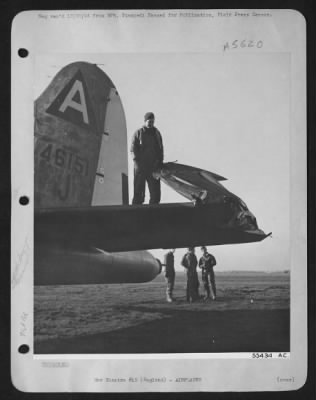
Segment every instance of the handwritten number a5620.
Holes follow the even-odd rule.
[[[230,42],[230,41],[225,42],[223,46],[223,51],[231,50],[235,49],[239,49],[254,48],[261,49],[263,46],[263,41],[261,40],[257,40],[259,41],[245,39],[241,40],[240,40],[237,39]]]

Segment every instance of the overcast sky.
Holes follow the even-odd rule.
[[[242,198],[256,217],[260,228],[267,233],[272,231],[272,237],[255,244],[230,245],[209,247],[209,251],[214,254],[218,262],[217,270],[264,270],[273,271],[289,269],[289,190],[290,174],[289,165],[290,74],[289,53],[236,54],[228,53],[171,53],[147,54],[108,54],[53,57],[40,57],[37,61],[38,78],[35,87],[35,98],[44,90],[59,69],[71,62],[86,61],[98,64],[114,83],[121,97],[126,116],[129,148],[132,134],[143,124],[143,116],[148,110],[156,114],[156,126],[162,133],[165,151],[165,161],[175,161],[215,172],[227,178],[223,184],[231,191]],[[162,183],[162,202],[187,201]],[[133,164],[128,150],[130,183],[130,200],[133,194],[132,185]],[[180,248],[176,253],[177,270],[181,257],[186,250]],[[163,251],[157,250],[152,253],[162,259]]]

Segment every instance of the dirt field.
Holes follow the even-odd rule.
[[[290,273],[217,273],[216,283],[218,292],[216,301],[200,302],[189,304],[185,301],[185,277],[183,273],[177,273],[175,291],[176,302],[170,304],[165,301],[165,284],[163,276],[157,277],[153,282],[142,284],[59,286],[45,286],[35,287],[34,306],[34,352],[38,354],[65,353],[179,353],[190,352],[283,352],[290,351]]]

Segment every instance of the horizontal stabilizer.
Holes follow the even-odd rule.
[[[166,184],[183,196],[192,201],[198,201],[205,203],[212,203],[220,201],[225,197],[237,197],[230,192],[219,182],[227,179],[217,174],[202,169],[173,162],[164,163],[160,171],[155,171],[154,176],[161,179]]]
[[[254,219],[249,212],[238,213],[229,203],[221,202],[196,206],[191,203],[170,203],[155,205],[98,206],[83,208],[60,208],[35,210],[35,217],[34,236],[37,244],[54,248],[88,252],[91,247],[102,249],[107,252],[116,252],[166,248],[179,248],[202,245],[212,245],[255,242],[263,240],[267,235],[257,227]]]
[[[208,171],[200,170],[200,174],[206,178],[206,180],[208,175],[215,179],[215,180],[220,181],[224,181],[228,179],[212,172]]]

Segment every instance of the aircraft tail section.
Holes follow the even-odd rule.
[[[160,179],[166,184],[183,196],[190,200],[196,201],[197,200],[203,203],[210,203],[222,201],[225,196],[236,197],[225,188],[219,181],[227,180],[226,178],[214,173],[198,168],[173,162],[165,163],[160,171],[155,172],[155,176]]]
[[[162,180],[166,184],[183,196],[199,205],[204,204],[222,204],[228,208],[232,214],[229,220],[222,226],[241,229],[244,231],[259,231],[258,225],[255,217],[249,210],[245,203],[237,196],[226,189],[220,182],[227,179],[220,175],[195,167],[170,162],[163,165],[160,171],[155,172],[154,175]]]
[[[84,62],[76,62],[66,66],[59,72],[41,95],[35,102],[35,124],[34,128],[35,142],[35,208],[90,206],[93,202],[100,204],[122,204],[126,190],[127,162],[127,141],[125,117],[121,101],[114,85],[105,73],[96,65]],[[115,180],[115,188],[109,187],[100,193],[112,193],[112,198],[98,198],[100,190],[96,193],[96,183],[106,186]],[[119,147],[119,153],[114,152]]]

